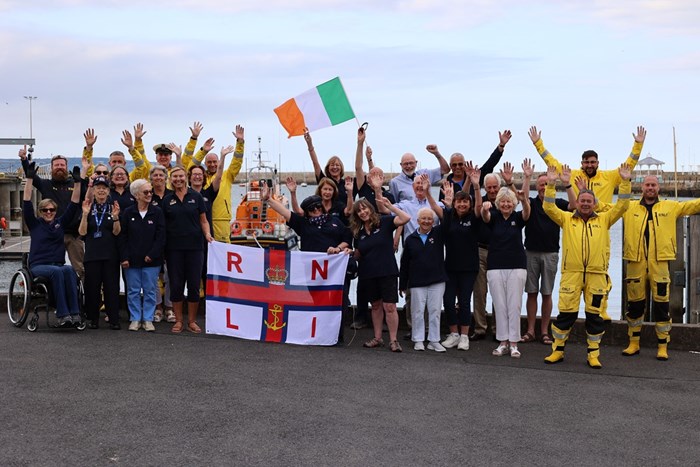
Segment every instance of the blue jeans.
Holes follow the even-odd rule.
[[[160,271],[160,266],[155,267],[131,268],[126,269],[127,287],[127,302],[131,321],[137,321],[152,322],[154,317],[156,302],[156,293],[158,286],[158,275]],[[143,289],[143,302],[141,299],[141,292]]]
[[[56,316],[59,318],[69,315],[79,315],[78,295],[76,274],[72,266],[68,265],[56,266],[58,265],[38,265],[30,268],[31,273],[35,277],[46,277],[50,279],[51,289],[56,303]]]

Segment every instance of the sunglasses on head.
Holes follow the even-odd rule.
[[[42,208],[40,211],[43,213],[51,213],[56,211],[56,208]]]

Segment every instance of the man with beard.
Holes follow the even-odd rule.
[[[68,172],[68,165],[67,158],[61,155],[57,155],[51,158],[51,180],[42,179],[36,172],[33,177],[33,185],[42,196],[42,199],[51,199],[57,204],[57,217],[61,217],[70,204],[74,186],[74,179]],[[78,226],[81,213],[78,209],[75,215],[64,227],[64,244],[71,264],[82,281],[84,275],[83,261],[84,257],[84,244],[78,234]],[[26,174],[29,163],[26,146],[18,151],[23,168]],[[84,196],[85,190],[81,190],[81,203]]]
[[[628,260],[625,280],[627,284],[627,311],[625,315],[628,325],[629,345],[621,352],[626,356],[638,355],[640,348],[639,343],[647,296],[647,286],[650,290],[652,318],[656,321],[655,328],[658,341],[657,360],[668,360],[667,345],[670,340],[671,320],[669,314],[669,300],[670,284],[669,261],[676,259],[676,220],[680,217],[700,213],[700,199],[682,202],[659,199],[659,183],[656,176],[649,175],[644,178],[642,186],[642,200],[632,203],[623,216],[624,235],[623,250],[623,259]]]
[[[439,167],[432,169],[420,169],[416,170],[417,164],[416,158],[413,154],[409,153],[404,154],[401,159],[401,173],[389,181],[389,190],[397,203],[414,197],[414,181],[417,175],[428,174],[430,185],[436,183],[446,174],[450,172],[450,168],[447,162],[438,150],[437,145],[431,144],[426,146],[426,150],[435,156],[439,163]]]

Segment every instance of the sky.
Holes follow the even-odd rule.
[[[480,166],[498,144],[498,132],[509,128],[514,133],[502,160],[519,165],[526,156],[534,159],[536,171],[545,169],[527,135],[528,128],[536,124],[549,151],[563,162],[578,167],[583,150],[596,149],[602,169],[614,169],[629,154],[637,124],[649,131],[643,153],[665,162],[664,170],[673,171],[673,127],[676,131],[678,170],[697,170],[700,163],[700,26],[700,3],[696,0],[575,0],[561,1],[539,0],[382,0],[268,0],[260,2],[229,0],[32,0],[0,0],[0,120],[3,138],[29,137],[29,95],[38,97],[32,101],[32,129],[38,157],[57,155],[80,156],[85,129],[94,128],[98,138],[94,154],[101,157],[121,148],[121,131],[143,121],[146,147],[163,142],[187,143],[193,121],[203,122],[202,143],[207,136],[216,138],[216,149],[234,142],[231,132],[238,123],[246,128],[246,157],[258,149],[258,137],[266,158],[281,163],[281,171],[312,170],[303,138],[288,138],[272,110],[284,101],[339,75],[358,119],[311,133],[322,165],[333,155],[340,156],[348,170],[353,171],[357,123],[368,122],[367,142],[373,148],[375,165],[397,172],[402,154],[412,152],[424,168],[437,165],[424,146],[435,143],[445,157],[457,151]],[[0,146],[0,158],[16,158],[17,147]]]

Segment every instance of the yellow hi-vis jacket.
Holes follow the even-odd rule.
[[[649,242],[655,244],[656,261],[673,261],[676,257],[677,251],[676,228],[676,220],[680,217],[700,213],[700,199],[681,202],[671,200],[659,200],[652,206],[652,218],[649,220],[648,211],[642,200],[633,202],[623,216],[624,230],[623,259],[637,262],[642,260],[644,255],[645,229],[649,223]]]
[[[607,203],[612,203],[613,195],[615,189],[622,181],[617,168],[610,170],[598,170],[595,176],[589,178],[585,171],[580,168],[576,169],[571,169],[571,178],[572,182],[580,176],[587,181],[587,188],[594,192],[597,200]],[[538,153],[548,166],[557,166],[557,173],[561,173],[562,165],[544,146],[541,137],[535,144]],[[635,141],[631,151],[625,162],[633,170],[639,159],[644,144]],[[575,183],[572,183],[574,191],[577,197],[579,190]]]
[[[555,204],[556,191],[554,185],[548,184],[545,191],[543,207],[546,214],[562,228],[562,253],[561,268],[562,272],[607,273],[609,258],[608,252],[610,243],[609,229],[623,214],[628,207],[630,202],[631,182],[623,180],[619,187],[618,200],[609,211],[601,213],[593,213],[587,221],[582,218],[577,211],[573,212],[562,211]]]

